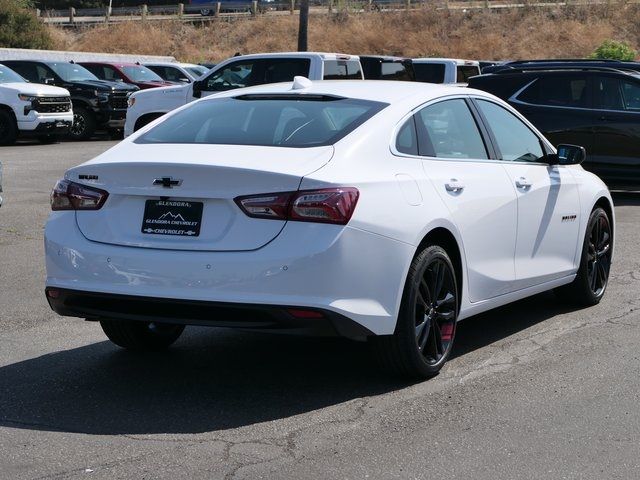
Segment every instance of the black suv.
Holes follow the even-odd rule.
[[[128,98],[131,93],[139,89],[135,86],[119,82],[100,80],[94,75],[82,66],[74,63],[24,60],[9,60],[1,62],[31,82],[59,86],[69,90],[73,106],[74,120],[69,132],[69,138],[81,140],[91,137],[96,129],[103,128],[110,130],[122,130],[125,122]]]
[[[499,69],[494,73],[472,77],[469,81],[469,87],[487,91],[507,101],[527,118],[554,144],[568,143],[584,146],[588,154],[584,167],[600,176],[611,189],[638,189],[640,185],[640,73],[592,64],[583,67],[574,65],[553,68],[537,64],[516,68]]]

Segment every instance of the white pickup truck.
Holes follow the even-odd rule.
[[[471,76],[480,75],[481,71],[478,61],[446,58],[412,58],[413,69],[415,73],[416,81],[432,83],[457,84],[466,84]]]
[[[293,53],[273,53],[236,56],[218,64],[205,75],[194,82],[184,85],[150,89],[136,92],[129,97],[124,134],[127,136],[168,112],[201,97],[233,89],[262,84],[292,81],[295,76],[303,76],[312,80],[333,79],[364,79],[362,69],[358,56],[330,53],[291,52]]]
[[[0,64],[0,145],[12,145],[19,136],[34,136],[44,143],[49,143],[54,141],[60,136],[66,135],[73,122],[73,114],[69,91],[63,88],[48,85],[28,83],[25,79],[4,65]]]

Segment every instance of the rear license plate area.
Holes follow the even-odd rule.
[[[141,230],[143,234],[167,235],[180,236],[195,237],[199,236],[202,219],[203,202],[182,201],[174,200],[146,200]]]

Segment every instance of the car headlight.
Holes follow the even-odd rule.
[[[94,94],[100,101],[104,101],[108,100],[109,96],[110,95],[106,92],[103,92],[95,89]]]
[[[18,94],[18,98],[23,101],[32,101],[36,100],[37,97],[32,95],[20,94]]]
[[[136,103],[136,99],[137,98],[129,96],[127,100],[128,108],[130,108]]]

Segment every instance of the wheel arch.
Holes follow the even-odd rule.
[[[134,127],[133,131],[135,132],[157,119],[166,114],[168,112],[150,112],[144,114],[137,118]]]
[[[423,237],[416,250],[415,256],[427,247],[433,245],[437,245],[443,248],[449,256],[453,265],[456,279],[456,284],[458,291],[458,307],[460,310],[464,289],[463,287],[464,283],[463,250],[456,236],[449,228],[439,226],[432,229]]]
[[[14,110],[8,105],[0,103],[0,110],[8,112],[14,119],[17,122],[16,116]]]

